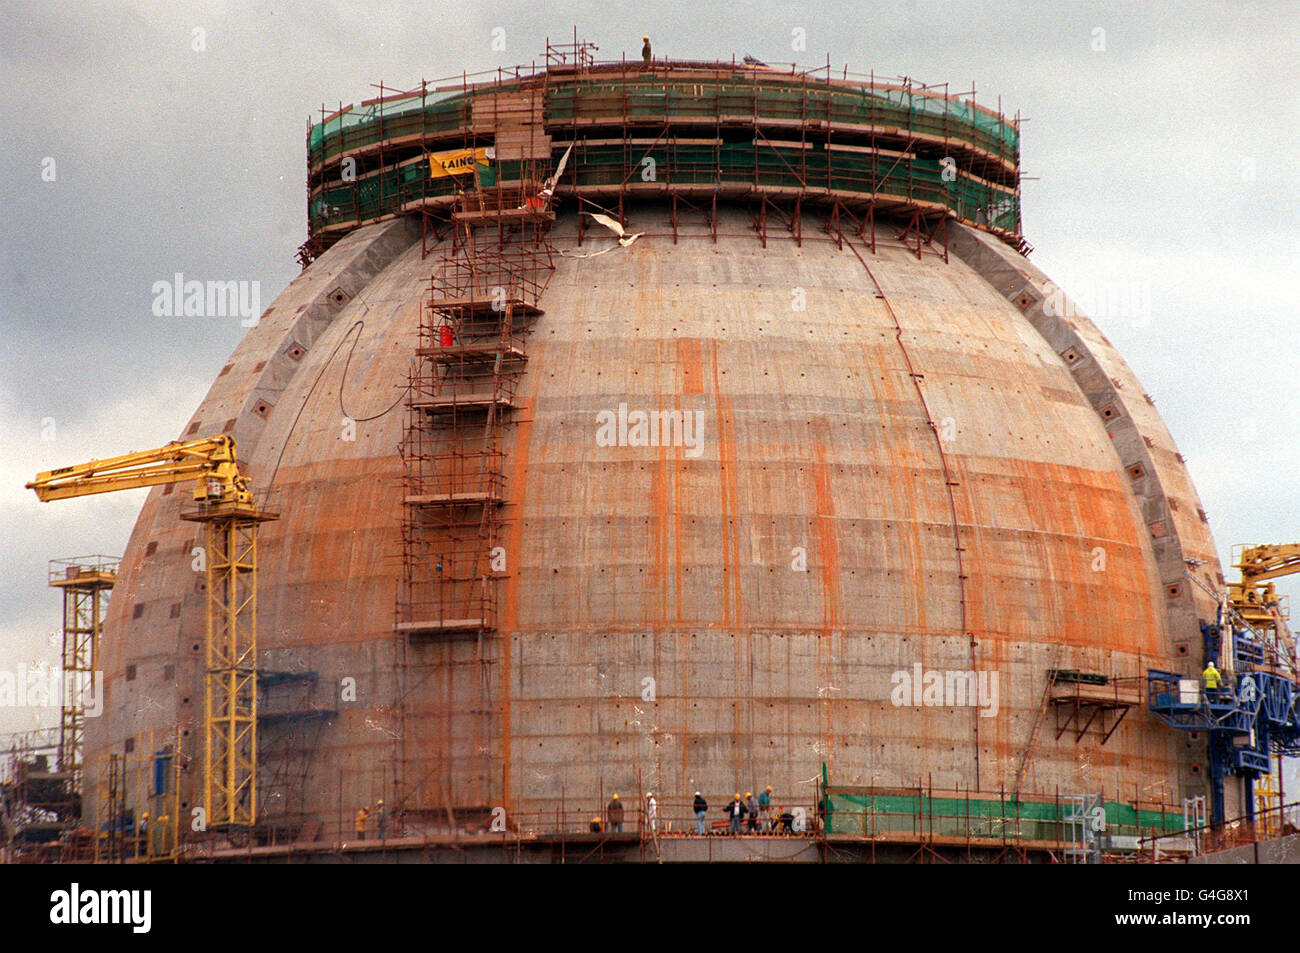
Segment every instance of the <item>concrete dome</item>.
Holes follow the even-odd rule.
[[[317,816],[329,828],[354,805],[382,798],[413,813],[505,807],[518,818],[567,806],[591,812],[611,793],[651,789],[666,799],[776,787],[780,799],[810,803],[823,762],[839,784],[1107,793],[1110,798],[1172,802],[1203,790],[1185,742],[1136,709],[1107,741],[1038,723],[1049,668],[1127,676],[1188,666],[1210,605],[1183,573],[1189,558],[1210,585],[1221,581],[1208,527],[1170,436],[1125,363],[1085,316],[1055,317],[1045,276],[989,234],[952,225],[950,258],[885,245],[842,247],[819,230],[761,245],[740,211],[722,211],[716,243],[700,228],[674,242],[656,205],[631,206],[631,230],[650,232],[632,245],[585,258],[606,239],[576,241],[576,216],[562,208],[550,239],[561,254],[533,326],[506,453],[506,563],[497,631],[477,638],[400,639],[393,632],[401,566],[403,407],[364,422],[402,398],[434,259],[423,258],[418,224],[399,218],[351,231],[303,271],[245,336],[185,433],[232,432],[256,488],[270,488],[283,517],[262,527],[259,596],[261,668],[303,676],[265,691],[260,801],[263,815]],[[196,527],[177,518],[185,492],[151,492],[124,557],[103,644],[109,707],[89,728],[90,764],[141,730],[200,732],[204,594],[189,561]],[[604,446],[597,429],[620,410],[699,412],[698,446]],[[984,670],[996,677],[997,705],[896,705],[897,674]],[[356,701],[339,694],[343,679],[355,679]]]

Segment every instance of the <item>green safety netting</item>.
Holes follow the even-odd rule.
[[[675,81],[631,78],[625,81],[588,82],[557,85],[547,92],[547,119],[561,121],[605,107],[607,111],[625,112],[629,118],[711,118],[721,115],[756,115],[773,119],[827,120],[847,124],[895,126],[966,141],[1006,158],[1014,158],[1020,146],[1017,127],[967,101],[907,90],[878,87],[847,88],[817,84],[801,85],[754,82],[693,80]]]
[[[377,103],[366,107],[353,107],[323,123],[312,124],[308,137],[309,162],[314,165],[338,156],[345,150],[353,150],[382,141],[396,139],[409,135],[433,135],[462,127],[469,122],[469,98],[460,90],[427,95],[423,101],[417,96],[396,103],[384,102],[382,113]]]
[[[629,120],[713,120],[719,116],[754,115],[775,120],[824,119],[831,122],[905,128],[971,144],[1014,163],[1019,142],[1016,128],[966,102],[902,89],[827,86],[722,79],[690,81],[629,77],[558,84],[548,90],[545,108],[548,122],[559,126],[578,117]],[[629,180],[628,169],[647,155],[655,161],[657,181],[672,184],[824,189],[871,194],[947,206],[963,221],[1018,234],[1020,210],[1015,192],[963,173],[946,175],[937,158],[831,150],[753,139],[700,146],[662,146],[630,155],[619,146],[580,145],[569,171],[578,185],[617,184]],[[380,141],[417,140],[467,127],[474,91],[455,90],[383,104],[351,109],[311,128],[308,145],[312,167]],[[325,225],[367,220],[402,209],[407,202],[454,194],[467,180],[428,178],[426,161],[419,157],[371,172],[350,183],[335,182],[314,194],[308,203],[312,232]],[[507,182],[519,178],[520,164],[495,163],[487,173]]]
[[[729,143],[712,146],[658,147],[633,155],[630,164],[640,166],[643,156],[654,160],[656,181],[681,185],[715,185],[720,188],[754,186],[835,190],[896,197],[901,200],[930,202],[951,207],[960,219],[1010,232],[1018,231],[1019,204],[1017,195],[963,175],[948,181],[938,159],[897,159],[867,154],[790,149],[765,144]],[[338,183],[314,195],[309,207],[313,219],[330,222],[377,217],[416,199],[450,195],[470,184],[468,177],[428,178],[428,165],[422,158],[359,177],[356,183]],[[626,180],[629,161],[621,146],[592,146],[578,150],[569,165],[570,182],[580,186],[617,185]],[[488,174],[508,181],[519,177],[520,163],[498,163],[487,167]]]
[[[832,789],[827,795],[826,829],[828,833],[873,835],[892,832],[923,833],[938,837],[981,838],[1050,841],[1074,841],[1079,839],[1079,822],[1069,820],[1076,807],[1068,802],[1003,799],[840,793]],[[1112,834],[1135,836],[1182,831],[1186,821],[1181,813],[1141,809],[1119,802],[1105,802],[1106,830]]]

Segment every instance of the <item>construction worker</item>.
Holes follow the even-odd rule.
[[[751,792],[746,792],[745,799],[745,803],[747,822],[747,829],[751,832],[757,832],[759,829],[759,808],[756,800]]]
[[[623,832],[624,808],[616,792],[607,806],[607,810],[609,825],[610,832]]]
[[[761,826],[763,830],[772,830],[772,805],[771,801],[772,787],[768,785],[758,798],[758,804],[762,822]]]
[[[697,822],[697,834],[702,835],[706,834],[705,827],[708,805],[698,789],[694,794],[693,809]]]
[[[378,834],[381,840],[385,839],[387,816],[386,811],[384,806],[384,802],[381,798],[376,805],[376,814]]]
[[[783,834],[791,834],[795,833],[794,828],[795,815],[783,806],[779,809],[778,822],[778,831]]]
[[[652,791],[647,791],[646,815],[647,823],[651,833],[653,834],[657,833],[657,802]]]
[[[364,841],[366,836],[366,830],[368,818],[368,813],[365,807],[359,807],[355,814],[354,829],[356,839],[360,841]]]
[[[1222,678],[1220,673],[1211,660],[1203,672],[1203,682],[1207,699],[1212,699],[1216,698],[1222,683]]]
[[[590,831],[594,833],[600,833],[602,829],[602,822],[600,817],[593,817],[589,824]]]
[[[643,36],[643,43],[642,54],[644,67],[649,68],[652,63],[652,51],[649,36]]]
[[[729,819],[729,829],[731,833],[739,833],[741,830],[741,822],[745,815],[747,810],[739,792],[735,792],[733,799],[723,810]]]
[[[172,839],[171,834],[172,828],[170,815],[165,813],[157,817],[155,837],[158,844],[158,849],[160,853],[170,853],[172,846]]]

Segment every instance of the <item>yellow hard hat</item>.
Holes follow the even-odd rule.
[[[738,799],[742,796],[737,791],[734,796],[735,799]]]
[[[747,798],[752,797],[752,792],[746,792],[745,797]]]
[[[772,791],[772,787],[770,785],[765,787],[766,792],[770,793]]]
[[[615,800],[619,799],[619,795],[616,793],[612,796],[614,800]]]

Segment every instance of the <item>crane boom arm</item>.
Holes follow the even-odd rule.
[[[1281,545],[1267,545],[1245,548],[1241,552],[1237,567],[1241,570],[1243,585],[1249,586],[1255,583],[1278,578],[1300,572],[1300,544],[1285,544]]]
[[[233,437],[222,435],[184,442],[176,441],[159,448],[58,468],[40,473],[26,487],[35,491],[40,500],[49,501],[143,487],[195,481],[194,499],[216,503],[252,503],[252,495],[247,479],[239,475]]]

